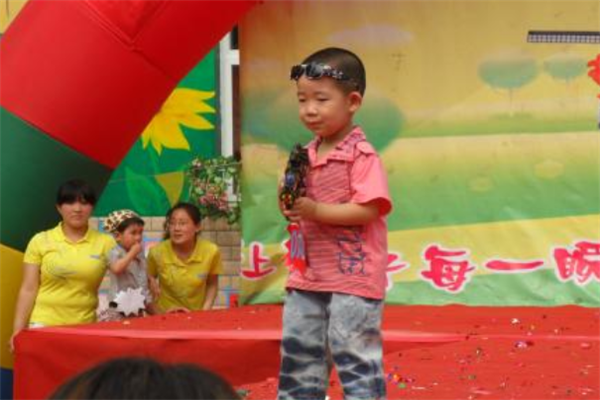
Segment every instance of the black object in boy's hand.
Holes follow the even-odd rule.
[[[291,152],[285,172],[283,183],[279,197],[281,201],[286,209],[291,209],[296,199],[304,195],[306,186],[305,183],[305,179],[309,164],[308,150],[299,144],[295,144]]]

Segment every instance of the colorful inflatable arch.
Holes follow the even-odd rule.
[[[57,220],[53,203],[56,189],[61,182],[73,177],[80,177],[91,183],[100,192],[113,171],[179,81],[234,25],[241,17],[255,5],[256,1],[99,1],[77,0],[58,2],[30,2],[25,5],[0,40],[0,113],[2,129],[0,148],[1,194],[2,212],[0,218],[1,332],[2,398],[10,396],[12,357],[4,346],[11,334],[15,302],[21,279],[22,256],[29,239],[36,232],[51,227]]]

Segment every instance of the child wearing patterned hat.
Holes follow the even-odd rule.
[[[108,294],[109,308],[99,316],[99,320],[106,321],[120,320],[127,316],[141,316],[145,313],[154,314],[155,310],[149,286],[147,271],[146,259],[143,250],[142,242],[144,226],[144,221],[138,214],[131,210],[124,209],[115,211],[109,214],[104,225],[106,230],[114,235],[117,245],[109,252],[109,289]]]

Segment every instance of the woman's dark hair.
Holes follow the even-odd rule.
[[[305,59],[301,64],[307,64],[313,62],[322,64],[326,64],[337,70],[341,71],[346,75],[352,79],[348,81],[343,81],[335,80],[336,84],[348,93],[357,90],[363,97],[366,89],[366,73],[364,65],[361,59],[355,54],[348,50],[340,48],[330,47],[318,51],[312,54]]]
[[[143,227],[144,227],[145,223],[143,219],[139,217],[132,217],[125,220],[121,223],[120,223],[116,229],[116,232],[121,233],[123,233],[129,226],[136,225]]]
[[[217,374],[193,364],[165,364],[149,358],[123,357],[101,363],[71,378],[63,383],[48,399],[210,399],[219,400],[232,399],[239,400],[240,397],[230,384]]]
[[[56,205],[69,204],[73,203],[77,201],[88,203],[94,206],[97,201],[95,190],[86,182],[80,179],[72,179],[62,184],[58,189],[56,199]]]
[[[182,210],[186,212],[195,224],[197,225],[201,223],[202,217],[201,213],[198,207],[191,203],[185,202],[179,202],[170,208],[172,209],[167,212],[164,224],[164,238],[167,239],[170,237],[169,232],[169,224],[173,213],[178,210]]]

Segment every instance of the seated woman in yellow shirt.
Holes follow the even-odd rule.
[[[36,234],[29,243],[24,255],[23,278],[17,301],[12,335],[9,344],[13,350],[13,340],[17,333],[27,327],[88,323],[96,321],[96,310],[98,303],[98,288],[105,274],[108,263],[108,253],[116,244],[111,236],[99,232],[89,227],[88,222],[96,202],[96,196],[92,187],[82,180],[71,180],[59,186],[56,202],[56,207],[62,220],[55,228]]]
[[[150,250],[148,257],[148,275],[154,278],[158,278],[158,298],[157,303],[159,310],[163,312],[206,310],[212,309],[218,290],[218,275],[223,273],[220,249],[213,243],[199,237],[201,218],[200,212],[197,207],[189,203],[178,203],[170,209],[166,216],[165,228],[166,234],[165,240]]]

